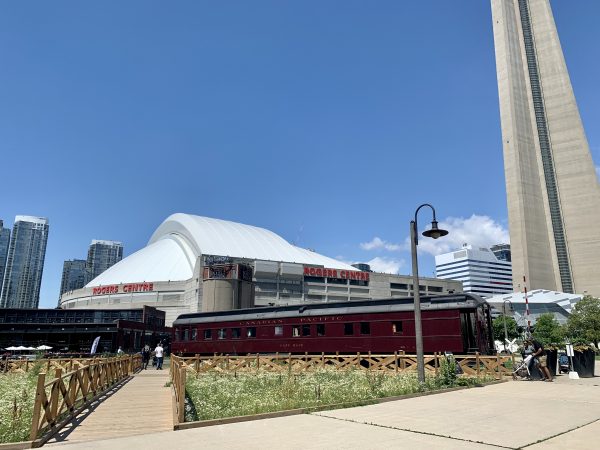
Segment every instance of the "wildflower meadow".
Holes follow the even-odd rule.
[[[424,384],[420,384],[415,373],[402,373],[398,374],[357,370],[339,371],[327,369],[299,374],[281,374],[266,372],[225,374],[221,373],[201,374],[197,377],[189,376],[186,385],[187,405],[186,412],[186,421],[215,419],[303,408],[324,407],[328,405],[341,405],[348,406],[364,404],[379,398],[397,396],[440,389],[457,385],[474,385],[490,379],[456,377],[453,370],[442,370],[438,376],[429,376]]]

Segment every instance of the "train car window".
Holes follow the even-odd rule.
[[[392,322],[392,328],[393,334],[402,334],[403,332],[402,322],[400,321],[395,321],[397,322]]]
[[[354,328],[353,323],[345,323],[344,326],[344,335],[353,335],[354,333]]]
[[[217,335],[218,339],[226,339],[226,329],[222,328],[220,329],[218,329],[218,333]]]
[[[204,339],[207,340],[211,340],[212,338],[212,330],[208,329],[206,330],[204,330]]]
[[[316,329],[317,327],[317,336],[325,336],[325,324],[317,324]]]
[[[254,327],[248,327],[246,331],[246,333],[247,337],[252,338],[256,337],[256,328]]]
[[[235,339],[240,339],[241,337],[241,328],[233,328],[231,329],[232,333],[232,338]]]
[[[282,336],[283,334],[283,326],[275,326],[274,329],[274,335],[277,336]]]
[[[180,329],[178,328],[176,328],[175,333],[175,339],[176,341],[180,341]]]
[[[360,334],[361,334],[365,335],[370,334],[370,322],[361,322],[360,325]]]
[[[293,326],[292,329],[292,336],[295,337],[299,337],[300,335],[300,326]]]
[[[188,341],[189,339],[189,329],[185,328],[187,329],[184,329],[183,338],[184,341]]]
[[[302,325],[302,336],[310,336],[311,334],[310,325]]]
[[[191,330],[191,340],[193,341],[197,340],[197,328],[196,330],[195,328]]]

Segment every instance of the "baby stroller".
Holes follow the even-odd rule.
[[[531,380],[531,374],[529,370],[529,366],[533,358],[532,354],[524,358],[521,364],[513,371],[512,376],[514,380],[520,379],[521,380]]]

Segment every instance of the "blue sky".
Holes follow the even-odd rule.
[[[375,267],[409,274],[410,256],[406,249],[409,222],[418,204],[431,202],[452,233],[434,245],[422,240],[421,275],[434,275],[433,253],[467,242],[489,244],[506,237],[507,220],[490,5],[488,0],[366,1],[203,1],[1,2],[0,9],[0,216],[9,227],[17,213],[49,217],[50,231],[40,306],[51,307],[57,304],[63,260],[84,257],[91,239],[123,240],[127,255],[143,247],[156,227],[172,212],[185,212],[266,227],[293,243],[345,261],[372,261]],[[600,96],[599,3],[595,0],[553,0],[553,10],[595,163],[600,165]],[[423,227],[431,217],[426,210],[418,219]]]

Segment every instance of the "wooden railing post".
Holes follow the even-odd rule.
[[[497,378],[500,379],[501,379],[502,376],[501,371],[501,362],[499,353],[498,352],[496,356],[497,374]]]
[[[475,353],[476,357],[476,370],[477,376],[479,379],[480,375],[480,356],[479,352],[477,352]]]
[[[39,424],[43,398],[45,395],[45,378],[46,374],[42,372],[38,376],[35,399],[33,411],[32,424],[30,434],[30,440],[33,441],[36,439],[39,431]]]
[[[394,353],[394,368],[396,374],[398,371],[398,353],[396,350]]]
[[[186,370],[180,370],[179,387],[179,392],[178,419],[179,423],[183,423],[185,419],[185,397],[186,375]]]
[[[49,424],[53,425],[56,421],[58,413],[59,400],[58,396],[62,374],[62,368],[55,368],[55,377],[57,380],[53,384],[51,388],[50,395],[50,417],[47,418]]]

